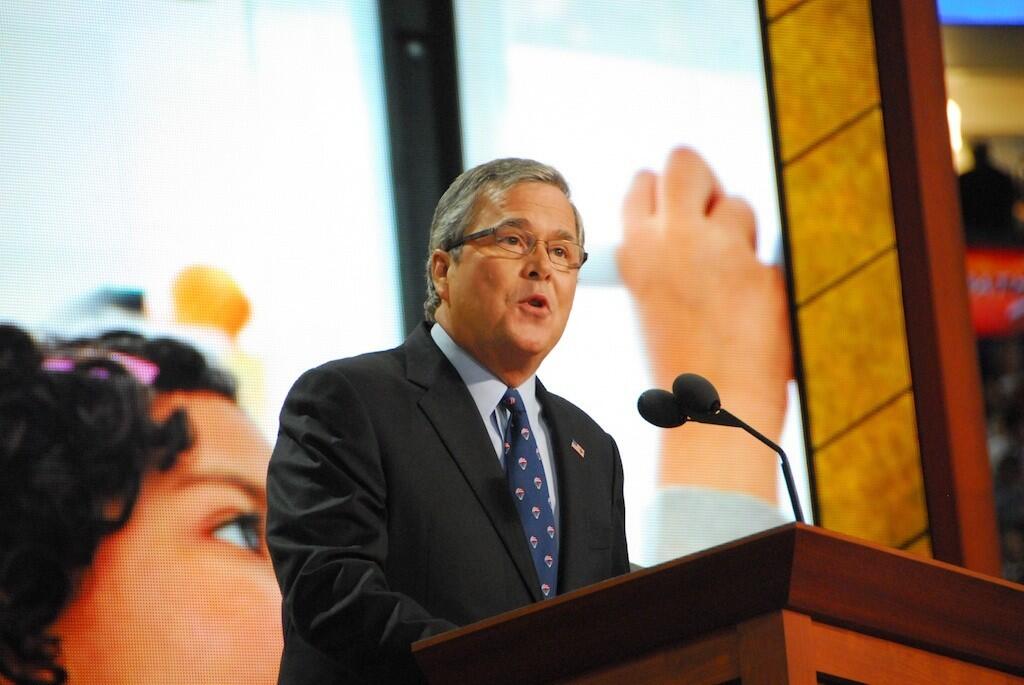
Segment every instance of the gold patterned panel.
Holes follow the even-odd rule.
[[[779,15],[791,9],[805,0],[766,0],[765,5],[767,15],[770,19],[774,19]]]
[[[805,390],[811,429],[811,443],[817,447],[911,385],[897,259],[893,249],[798,310],[798,324],[800,328]]]
[[[881,114],[877,109],[785,168],[784,177],[787,199],[792,271],[797,303],[801,302],[861,263],[893,245],[895,240]]]
[[[878,88],[869,0],[764,0],[770,78],[778,143],[789,268],[796,297],[796,327],[811,464],[815,471],[819,524],[928,556],[931,550],[921,468],[891,204],[891,190]]]
[[[806,2],[769,25],[776,112],[783,160],[787,161],[838,127],[877,103],[879,98],[869,0],[816,0]]]
[[[927,527],[914,406],[909,390],[866,419],[857,427],[815,453],[815,469],[819,483],[818,494],[822,512],[821,524],[832,530],[853,534],[890,546],[899,546],[919,536]]]

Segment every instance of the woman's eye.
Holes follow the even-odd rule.
[[[253,552],[259,552],[262,547],[262,523],[261,516],[253,513],[241,514],[225,522],[213,530],[213,536],[222,541]]]

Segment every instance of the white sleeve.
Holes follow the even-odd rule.
[[[692,486],[672,486],[658,491],[648,510],[646,523],[647,537],[644,557],[652,563],[660,563],[774,527],[788,522],[775,505],[747,494]]]

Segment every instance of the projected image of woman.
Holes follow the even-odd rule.
[[[41,346],[16,327],[0,326],[0,683],[34,684],[41,683],[275,683],[281,644],[278,591],[262,536],[265,507],[263,484],[270,448],[234,401],[231,379],[211,368],[194,348],[172,340],[150,340],[124,334],[57,347]]]

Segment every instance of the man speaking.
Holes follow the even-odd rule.
[[[564,179],[554,168],[529,160],[501,159],[475,167],[457,178],[438,203],[431,227],[424,322],[396,349],[330,362],[301,376],[284,403],[278,440],[269,468],[267,540],[282,591],[285,641],[280,683],[415,682],[421,678],[409,649],[413,641],[627,572],[622,469],[615,441],[576,406],[547,391],[534,374],[562,335],[571,311],[580,268],[585,260],[583,227]]]

